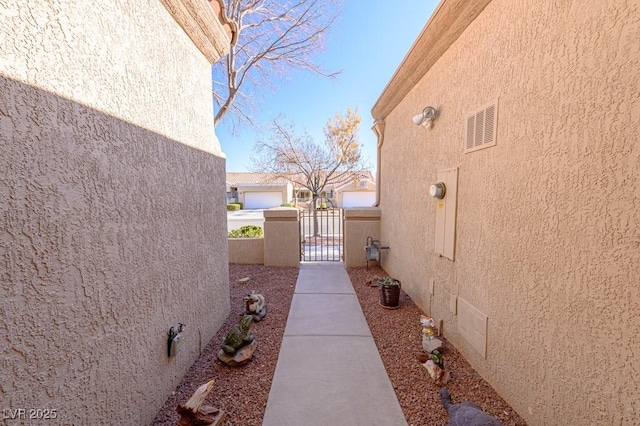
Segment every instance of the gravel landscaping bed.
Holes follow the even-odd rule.
[[[424,367],[417,360],[415,355],[422,350],[422,336],[419,316],[423,313],[402,290],[400,298],[400,308],[393,310],[385,309],[380,306],[377,288],[368,286],[367,281],[373,278],[387,275],[382,268],[374,267],[367,270],[363,268],[348,268],[347,272],[353,285],[384,364],[397,395],[408,425],[421,426],[431,425],[436,426],[449,424],[449,418],[441,403],[439,394],[441,387],[435,384]],[[443,346],[440,350],[444,359],[444,367],[452,375],[447,387],[451,393],[454,403],[469,400],[475,402],[504,425],[526,425],[526,423],[470,365],[446,339],[442,338]]]
[[[276,364],[298,273],[298,268],[280,268],[257,265],[230,265],[231,314],[185,376],[173,395],[169,397],[152,425],[175,425],[179,417],[175,411],[178,404],[184,404],[199,385],[214,379],[214,386],[205,403],[223,409],[228,415],[227,425],[247,426],[261,425]],[[448,417],[439,400],[440,387],[435,385],[424,368],[417,360],[415,355],[421,348],[420,311],[406,294],[402,291],[399,310],[386,310],[379,305],[377,288],[366,286],[370,278],[386,275],[380,267],[364,268],[351,268],[347,270],[409,426],[448,425]],[[505,425],[526,425],[523,419],[477,374],[452,345],[445,340],[442,352],[446,369],[453,375],[448,385],[455,403],[465,400],[474,401]],[[236,368],[227,367],[217,359],[220,343],[229,328],[238,321],[244,309],[242,298],[253,289],[265,296],[269,312],[264,320],[252,326],[258,343],[254,358],[247,365]],[[238,280],[244,277],[252,278],[247,284],[240,284]]]
[[[205,348],[202,354],[187,373],[173,395],[168,398],[152,425],[175,426],[179,419],[176,409],[178,404],[184,404],[201,384],[214,378],[216,384],[204,403],[224,410],[229,418],[226,425],[247,426],[257,426],[261,425],[291,303],[298,274],[298,268],[265,267],[260,265],[229,265],[230,269],[229,275],[231,312],[227,320]],[[267,316],[261,321],[252,325],[252,332],[257,338],[257,347],[252,360],[244,366],[234,368],[226,366],[217,357],[221,342],[230,327],[239,321],[244,310],[243,297],[253,290],[264,295],[267,305]],[[238,280],[245,277],[251,278],[247,284],[240,284]]]

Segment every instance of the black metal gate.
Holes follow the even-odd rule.
[[[342,209],[332,208],[328,209],[321,209],[301,210],[300,215],[301,257],[302,261],[343,261],[343,215]]]

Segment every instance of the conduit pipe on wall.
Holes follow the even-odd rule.
[[[375,120],[372,129],[376,136],[378,141],[377,144],[377,158],[376,181],[376,199],[374,207],[379,207],[380,203],[380,193],[381,171],[381,148],[383,144],[384,140],[384,134],[385,122],[382,120]]]

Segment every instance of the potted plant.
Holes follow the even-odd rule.
[[[378,279],[380,303],[384,308],[393,309],[397,309],[399,306],[399,300],[401,285],[400,281],[388,276],[383,277]]]

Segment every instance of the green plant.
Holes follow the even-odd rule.
[[[228,238],[258,238],[263,237],[264,233],[263,232],[263,228],[258,226],[252,225],[247,225],[237,229],[233,230],[228,233]]]
[[[379,278],[378,282],[382,285],[397,286],[399,285],[399,281],[391,277],[387,276]]]
[[[241,209],[241,208],[240,204],[236,203],[229,203],[231,204],[227,204],[227,210],[230,211],[236,211]]]
[[[293,207],[293,204],[291,203],[285,203],[281,204],[281,207]]]

